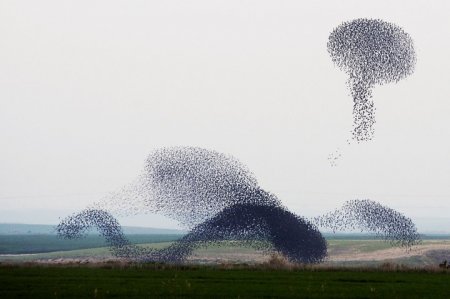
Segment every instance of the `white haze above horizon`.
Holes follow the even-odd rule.
[[[218,1],[210,0],[126,1],[110,0],[84,1],[21,1],[3,0],[0,6],[0,222],[39,223],[52,224],[130,183],[142,171],[147,155],[156,148],[175,145],[198,146],[233,155],[253,171],[264,189],[274,193],[293,212],[306,217],[312,217],[339,207],[347,200],[370,198],[397,210],[416,221],[420,230],[450,232],[450,32],[450,1],[307,1]],[[346,146],[352,126],[352,102],[346,84],[346,75],[333,65],[326,48],[329,32],[341,23],[356,18],[378,18],[398,24],[413,37],[417,53],[416,73],[398,83],[374,87],[373,98],[377,109],[374,141]],[[125,225],[177,228],[177,223],[158,214],[119,219]],[[327,157],[339,147],[342,154],[336,167],[331,167]]]

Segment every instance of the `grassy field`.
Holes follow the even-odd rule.
[[[408,252],[400,248],[393,248],[387,243],[380,240],[355,239],[328,239],[329,258],[323,263],[313,266],[303,266],[288,263],[280,257],[272,257],[239,242],[223,242],[195,250],[184,265],[140,264],[114,259],[107,247],[102,247],[44,252],[27,255],[0,255],[0,298],[182,298],[264,298],[279,297],[336,298],[450,298],[450,270],[441,270],[436,265],[445,258],[450,259],[450,239],[426,240],[420,246]],[[166,242],[163,237],[138,246],[161,248],[168,246],[172,241]],[[50,248],[57,248],[50,241]]]
[[[87,235],[79,239],[73,240],[62,239],[53,234],[24,234],[22,235],[0,235],[0,254],[25,254],[40,253],[71,250],[96,248],[106,246],[105,239],[98,235]],[[182,235],[172,234],[137,234],[135,235],[128,235],[127,237],[131,242],[136,244],[151,243],[156,243],[172,241],[179,239]]]
[[[269,298],[273,297],[334,298],[450,298],[450,273],[443,271],[430,272],[422,271],[376,271],[304,268],[292,269],[276,269],[262,265],[258,267],[230,266],[186,266],[180,267],[148,264],[134,265],[104,264],[98,267],[64,266],[0,266],[0,298],[169,298]]]
[[[400,264],[410,267],[418,267],[435,266],[445,259],[450,260],[450,240],[424,240],[422,244],[410,251],[400,248],[392,247],[389,243],[379,240],[339,240],[333,239],[328,241],[328,257],[324,264],[326,266],[367,267],[367,266],[376,267],[386,263]],[[268,255],[247,246],[243,246],[238,242],[224,242],[195,250],[189,258],[188,262],[195,264],[219,264],[226,263],[243,264],[257,264],[267,261]],[[23,251],[6,254],[0,254],[0,262],[28,262],[37,261],[45,263],[67,263],[76,260],[83,263],[109,260],[114,258],[107,247],[95,247],[72,250],[61,250],[28,254],[19,254]],[[165,242],[165,236],[160,236],[150,240],[154,242],[141,244],[138,246],[161,248],[168,246],[172,242]],[[72,242],[72,247],[82,246],[77,243],[84,240],[70,240],[65,242]],[[49,249],[56,248],[55,244],[50,243]]]

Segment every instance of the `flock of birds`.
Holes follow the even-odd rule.
[[[105,238],[115,256],[144,261],[171,262],[182,262],[191,254],[194,249],[214,243],[219,245],[228,240],[241,241],[265,252],[279,252],[292,262],[301,263],[320,263],[328,256],[326,242],[318,227],[330,228],[336,231],[357,227],[364,231],[377,233],[394,244],[409,247],[419,242],[420,238],[412,221],[395,211],[370,200],[350,201],[339,210],[310,220],[288,211],[275,195],[264,190],[250,171],[235,158],[214,151],[193,147],[173,147],[156,150],[147,159],[144,172],[136,182],[125,188],[117,195],[96,204],[77,214],[67,217],[57,226],[57,231],[60,236],[71,239],[79,237],[91,227],[96,227]],[[160,250],[143,248],[131,244],[123,234],[119,224],[109,211],[120,210],[123,215],[136,213],[134,207],[137,202],[141,213],[156,212],[177,220],[189,229],[189,233],[168,247]]]
[[[413,73],[416,61],[416,55],[411,37],[397,25],[377,19],[356,19],[342,24],[333,30],[329,37],[328,45],[328,51],[334,63],[349,76],[348,83],[354,104],[353,109],[354,120],[353,125],[352,138],[358,142],[371,140],[374,136],[375,108],[372,98],[372,88],[376,85],[381,85],[392,82],[397,82]]]
[[[412,220],[406,217],[400,213],[375,201],[365,199],[363,200],[351,200],[346,202],[341,208],[318,217],[313,218],[311,221],[319,227],[330,229],[334,232],[345,230],[359,230],[362,232],[372,232],[389,242],[394,246],[409,248],[420,243],[421,239]]]
[[[197,247],[228,240],[236,240],[243,241],[256,248],[269,252],[274,250],[281,253],[294,262],[313,263],[322,261],[326,256],[326,242],[316,226],[305,219],[290,212],[283,206],[276,196],[263,190],[252,173],[235,158],[214,151],[193,147],[173,147],[156,150],[147,159],[144,172],[136,182],[125,188],[111,200],[107,199],[79,213],[64,219],[57,227],[58,234],[67,238],[76,238],[92,226],[97,227],[117,256],[148,261],[179,262],[183,260]],[[134,207],[137,202],[141,212],[157,212],[178,221],[190,230],[185,236],[164,250],[147,250],[134,246],[127,241],[114,217],[106,211],[120,210],[124,214],[134,214]]]
[[[266,252],[279,252],[292,262],[303,263],[320,263],[328,256],[326,242],[318,227],[339,231],[353,229],[375,233],[395,245],[409,248],[421,240],[413,222],[398,212],[371,200],[350,200],[341,208],[321,216],[308,220],[287,210],[275,195],[264,190],[250,170],[233,157],[210,150],[193,147],[172,147],[155,150],[147,159],[144,171],[135,182],[118,192],[78,213],[64,219],[57,227],[58,235],[71,239],[81,237],[90,227],[96,227],[116,256],[143,261],[172,262],[182,262],[198,247],[229,240],[241,241]],[[374,85],[396,82],[412,73],[415,65],[415,54],[412,41],[409,35],[396,25],[379,20],[357,19],[338,26],[329,36],[328,49],[334,63],[349,75],[348,82],[353,100],[354,129],[351,136],[358,142],[372,139],[374,133],[375,109],[372,99],[372,89]],[[118,222],[113,215],[130,215],[156,212],[176,220],[189,229],[188,233],[168,247],[160,250],[142,248],[130,243],[124,235]],[[333,166],[341,155],[339,150],[328,157]]]

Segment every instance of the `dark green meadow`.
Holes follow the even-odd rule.
[[[95,235],[88,235],[84,238],[75,240],[64,240],[48,234],[0,235],[0,299],[7,298],[275,298],[291,297],[311,298],[450,298],[450,270],[439,270],[438,263],[450,257],[448,238],[425,240],[422,245],[427,251],[413,251],[394,258],[390,256],[391,244],[365,236],[332,236],[327,240],[330,258],[351,257],[341,260],[331,260],[315,266],[294,265],[277,255],[264,257],[262,253],[234,242],[224,242],[196,250],[184,266],[140,263],[114,259],[102,238]],[[164,248],[182,235],[166,235],[139,234],[127,236],[133,243],[152,248]],[[365,259],[356,259],[360,254],[368,254]]]
[[[380,269],[363,270],[306,268],[292,269],[278,269],[249,266],[173,266],[138,264],[133,265],[105,264],[100,266],[60,265],[31,265],[0,265],[0,298],[269,298],[273,297],[336,298],[450,298],[450,273],[445,271],[410,270],[406,271],[384,271]]]
[[[26,254],[43,253],[59,251],[65,251],[81,249],[87,249],[103,247],[107,246],[107,244],[101,236],[95,235],[87,235],[75,240],[62,239],[53,234],[25,234],[21,235],[0,235],[0,254]],[[171,242],[179,239],[183,235],[169,234],[137,234],[135,235],[128,235],[127,237],[133,244],[154,243]]]

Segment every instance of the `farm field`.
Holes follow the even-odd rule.
[[[328,259],[322,264],[326,267],[330,266],[363,267],[372,266],[376,267],[386,263],[399,264],[409,267],[421,267],[434,266],[446,259],[450,259],[450,240],[445,238],[439,239],[434,238],[426,239],[420,244],[408,251],[403,248],[392,247],[389,243],[375,239],[359,239],[353,240],[345,238],[341,239],[332,238],[327,240],[328,244]],[[101,238],[97,236],[90,236],[77,240],[61,240],[53,236],[41,235],[21,236],[0,236],[0,262],[5,263],[35,262],[46,263],[70,263],[75,262],[92,263],[118,259],[113,257]],[[269,259],[269,255],[237,242],[224,242],[195,250],[187,262],[193,264],[257,264],[265,262]],[[140,246],[155,248],[162,248],[168,246],[181,235],[132,235],[128,238]]]
[[[306,268],[282,269],[272,268],[265,264],[257,266],[173,266],[149,264],[134,264],[128,265],[107,263],[100,266],[74,265],[18,265],[0,266],[0,298],[17,298],[21,297],[34,298],[157,298],[280,298],[293,297],[322,298],[449,298],[450,273],[446,271],[389,271],[360,269]]]
[[[27,254],[42,253],[83,249],[87,249],[103,247],[107,246],[104,239],[100,236],[96,235],[87,235],[79,239],[73,240],[62,239],[53,234],[20,234],[16,235],[0,235],[0,255],[9,254]],[[175,234],[136,234],[134,235],[128,235],[128,239],[134,244],[170,242],[178,239],[183,235]]]
[[[403,248],[392,247],[389,243],[366,236],[352,236],[332,237],[327,239],[329,256],[324,263],[317,265],[298,265],[289,263],[281,257],[270,255],[235,241],[221,242],[195,250],[184,265],[174,265],[147,263],[135,263],[113,257],[99,236],[89,235],[85,238],[76,240],[61,240],[49,235],[24,235],[20,237],[12,235],[0,235],[0,249],[10,253],[0,255],[0,298],[110,298],[114,297],[137,298],[147,297],[154,298],[266,298],[275,297],[342,298],[449,298],[450,270],[440,269],[437,264],[450,257],[450,238],[425,238],[421,244],[407,251]],[[181,235],[128,235],[129,239],[140,246],[155,248],[165,248]],[[60,250],[68,247],[73,250]]]

